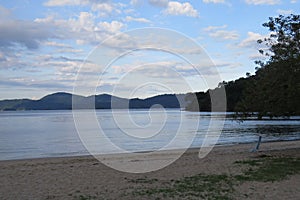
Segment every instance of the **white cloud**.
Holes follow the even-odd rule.
[[[249,55],[249,59],[254,61],[259,60],[265,60],[267,57],[257,52],[258,53],[254,53]]]
[[[11,14],[10,10],[0,6],[0,11],[4,11],[0,16],[0,47],[12,47],[16,45],[16,44],[24,46],[30,49],[37,49],[42,41],[45,41],[51,38],[57,38],[58,36],[49,26],[42,24],[37,23],[33,21],[25,20],[18,20],[14,18]]]
[[[204,3],[225,3],[225,0],[203,0]]]
[[[135,6],[140,4],[142,2],[139,0],[131,0],[130,3],[130,4]]]
[[[224,26],[209,26],[205,28],[204,27],[204,31],[214,31],[219,29],[223,29],[227,27],[227,25],[222,25]]]
[[[279,0],[246,0],[247,5],[248,4],[261,5],[273,5],[281,3],[281,1]]]
[[[82,53],[85,52],[81,49],[79,49],[75,48],[77,49],[73,48],[60,48],[62,49],[58,49],[57,52],[60,53],[72,53],[76,54],[78,53]]]
[[[211,26],[204,28],[204,31],[208,32],[209,36],[215,38],[222,40],[235,40],[239,38],[239,34],[235,31],[232,31],[224,30],[227,26],[228,25],[225,25],[221,26]]]
[[[151,21],[147,19],[143,18],[134,18],[130,16],[126,16],[125,21],[129,22],[134,21],[134,22],[147,23],[151,23]]]
[[[251,32],[246,33],[248,34],[248,37],[241,42],[238,46],[241,47],[256,47],[257,45],[257,40],[265,38],[265,36],[261,35],[262,34]]]
[[[60,6],[75,5],[81,5],[82,3],[82,1],[80,0],[50,0],[48,1],[43,5],[48,6]]]
[[[291,0],[291,3],[297,3],[297,0]]]
[[[125,4],[117,3],[115,3],[111,1],[107,0],[50,0],[43,5],[51,7],[58,6],[90,6],[92,11],[97,12],[98,12],[100,17],[103,17],[113,13],[116,14],[120,14],[121,12],[122,11],[118,8],[121,7]]]
[[[108,32],[111,33],[118,33],[124,26],[124,24],[118,21],[111,21],[113,22],[108,23],[110,22],[102,22],[98,23],[98,24],[101,29],[103,28],[103,30]]]
[[[5,53],[0,52],[0,62],[5,61],[7,60],[5,55],[3,54]]]
[[[58,47],[62,47],[69,48],[70,46],[66,44],[62,43],[60,43],[52,41],[47,41],[43,43],[43,44],[47,46]]]
[[[75,54],[79,53],[83,53],[83,50],[82,49],[74,48],[73,47],[69,45],[64,43],[60,43],[52,41],[47,41],[42,43],[44,44],[42,45],[50,46],[48,47],[53,47],[57,48],[56,52],[59,53],[71,53]]]
[[[100,4],[108,2],[108,0],[95,0],[97,1],[93,0],[50,0],[43,4],[46,6],[50,6],[48,7],[55,6],[74,6],[81,5],[96,4]]]
[[[167,7],[169,2],[169,0],[148,0],[149,4],[154,5],[152,6],[163,7]]]
[[[172,2],[169,2],[167,7],[164,13],[170,15],[180,15],[192,17],[197,17],[198,15],[198,14],[197,10],[193,8],[193,6],[189,3],[188,2],[182,3],[174,1],[170,1]]]
[[[174,61],[165,61],[149,62],[141,61],[137,61],[129,64],[119,65],[113,65],[112,68],[113,69],[115,73],[120,74],[127,73],[136,69],[143,66],[148,66],[162,68],[168,68],[175,67],[178,63]]]
[[[56,36],[60,39],[72,39],[76,40],[77,44],[97,44],[113,34],[119,33],[125,25],[121,22],[117,21],[112,21],[110,22],[104,21],[96,23],[96,17],[92,13],[86,12],[81,12],[77,18],[71,18],[66,20],[62,19],[54,19],[54,17],[39,18],[34,21],[38,23],[50,27],[55,30],[55,33],[59,36]]]
[[[115,8],[113,4],[105,3],[100,3],[96,4],[93,4],[91,8],[92,8],[93,11],[100,11],[110,13],[113,11],[114,11]]]
[[[76,74],[79,68],[83,64],[83,59],[79,59],[77,56],[75,59],[61,56],[57,57],[53,56],[53,54],[44,54],[40,52],[37,54],[30,55],[24,54],[19,55],[14,52],[14,53],[10,55],[6,51],[5,59],[1,64],[1,69],[14,71],[17,70],[26,74],[25,80],[23,77],[18,78],[12,74],[12,78],[7,78],[11,81],[4,83],[12,86],[23,86],[35,88],[39,88],[41,87],[50,89],[52,88],[56,88],[56,85],[65,85],[66,82],[71,86],[73,81],[76,77]],[[90,62],[86,62],[85,65],[86,66],[83,73],[89,73],[92,75],[99,70],[99,66]],[[45,72],[44,69],[47,69],[47,73],[44,73],[41,77],[40,74],[41,72]],[[2,54],[0,51],[0,58]]]
[[[236,31],[219,30],[218,30],[214,32],[209,34],[212,37],[217,38],[223,40],[234,40],[238,39],[239,35]]]
[[[278,8],[277,13],[283,15],[288,15],[293,13],[293,10],[285,10],[279,9]]]
[[[252,51],[252,50],[256,50],[247,57],[251,60],[264,60],[268,57],[264,55],[263,55],[258,52],[258,50],[264,50],[265,52],[269,52],[269,48],[264,44],[259,44],[258,45],[257,40],[266,38],[270,37],[271,32],[267,35],[262,35],[258,33],[250,32],[248,32],[248,37],[239,43],[237,46],[241,48],[245,48]]]

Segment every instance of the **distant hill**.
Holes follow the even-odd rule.
[[[75,107],[79,109],[89,109],[93,108],[100,109],[123,108],[140,109],[145,108],[149,108],[156,104],[158,104],[166,108],[183,108],[186,106],[184,94],[177,95],[171,94],[160,95],[144,99],[140,99],[136,98],[132,99],[121,98],[107,94],[95,95],[86,97],[78,95],[73,95],[69,93],[61,92],[57,92],[59,93],[50,94],[38,100],[24,99],[2,100],[0,102],[0,111],[19,110],[68,110],[72,109],[72,98],[75,98],[76,102]]]

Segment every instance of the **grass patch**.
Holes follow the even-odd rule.
[[[146,177],[144,178],[132,179],[128,180],[128,182],[140,184],[144,183],[145,184],[150,184],[154,183],[158,181],[158,179],[149,179]]]
[[[280,157],[261,156],[260,158],[250,160],[236,161],[235,164],[246,165],[249,167],[239,175],[213,175],[201,174],[176,180],[164,181],[164,184],[160,184],[160,181],[156,179],[147,179],[147,177],[142,179],[130,180],[130,182],[137,183],[148,183],[149,185],[136,188],[131,194],[135,196],[147,196],[153,199],[176,198],[183,199],[232,199],[235,192],[235,187],[242,182],[249,181],[257,181],[262,182],[275,181],[279,181],[284,179],[290,175],[300,173],[300,158]],[[159,184],[151,185],[151,184],[156,181]]]
[[[159,188],[140,189],[133,192],[134,195],[149,196],[160,196],[163,198],[169,197],[170,198],[177,197],[193,199],[205,198],[206,199],[231,199],[230,195],[233,191],[233,186],[231,178],[226,175],[209,175],[199,174],[194,176],[188,177],[178,180],[169,183],[169,184]]]
[[[242,161],[236,161],[235,164],[245,164],[251,166],[258,166],[262,164],[262,161],[260,160],[244,160]]]
[[[255,159],[236,161],[235,165],[245,165],[245,170],[239,175],[230,174],[226,175],[224,174],[200,174],[175,180],[164,180],[154,179],[146,176],[138,179],[130,179],[124,178],[130,183],[132,183],[120,197],[120,198],[125,196],[136,199],[143,197],[149,199],[193,199],[224,200],[233,199],[239,184],[244,182],[251,181],[265,182],[272,181],[280,181],[288,177],[288,176],[300,173],[300,158],[282,157],[272,157],[263,155]],[[107,191],[105,194],[97,194],[93,196],[87,195],[76,195],[77,199],[81,200],[104,199],[103,197],[108,195]],[[246,199],[248,194],[244,194]],[[79,189],[76,193],[80,193]]]
[[[240,181],[255,181],[266,182],[270,181],[274,182],[275,181],[279,181],[285,179],[287,176],[299,173],[300,171],[300,158],[281,157],[277,158],[271,158],[267,157],[261,159],[245,161],[239,161],[235,163],[240,164],[246,164],[250,166],[253,166],[248,169],[248,170],[243,173],[245,174],[235,176],[236,179]]]
[[[87,195],[81,195],[77,198],[80,200],[89,200],[96,199],[96,197],[93,197],[89,195],[85,196]]]

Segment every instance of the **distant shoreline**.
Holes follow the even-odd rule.
[[[131,108],[137,109],[140,108],[149,108],[158,104],[166,108],[186,108],[185,94],[164,94],[151,97],[143,99],[135,98],[123,98],[107,94],[94,95],[90,96],[84,96],[63,92],[59,92],[51,94],[47,95],[38,100],[26,99],[22,99],[0,100],[0,110],[6,110],[10,111],[17,110],[60,110],[83,109],[97,109],[126,108],[124,109]]]
[[[165,108],[163,109],[172,110],[177,110],[182,112],[201,113],[217,114],[219,113],[223,115],[225,114],[226,115],[226,119],[229,119],[239,121],[287,121],[300,121],[300,116],[290,116],[290,118],[282,117],[274,118],[270,119],[269,117],[263,117],[262,119],[258,119],[255,117],[243,119],[235,118],[233,112],[227,111],[229,112],[222,112],[222,113],[215,111],[217,112],[203,111],[193,111],[187,110],[180,108]],[[104,111],[117,110],[125,110],[138,111],[149,110],[150,108],[119,108],[114,109],[108,108],[105,108],[101,109],[51,109],[27,110],[0,110],[0,113],[8,113],[13,112],[11,113],[18,112],[28,112],[51,111],[83,111],[85,110],[89,111],[93,110],[98,111],[106,110]],[[151,108],[151,109],[151,110],[155,110],[156,108]],[[160,109],[156,109],[158,110],[160,110]]]

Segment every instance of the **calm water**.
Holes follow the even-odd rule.
[[[200,147],[208,130],[212,118],[217,122],[222,122],[222,117],[218,114],[182,112],[171,109],[166,111],[158,110],[152,110],[150,114],[148,110],[119,110],[114,113],[114,116],[110,110],[101,110],[95,111],[99,126],[105,135],[93,138],[89,141],[96,141],[94,145],[100,146],[102,152],[109,153],[114,153],[115,151],[108,147],[103,141],[107,139],[117,146],[128,151],[151,151],[161,149],[174,139],[177,131],[180,130],[180,140],[184,141],[188,137],[195,134],[191,147]],[[28,158],[86,155],[90,154],[80,140],[84,133],[78,135],[73,117],[72,111],[21,111],[19,112],[0,112],[0,160],[4,160]],[[292,140],[300,139],[300,121],[293,120],[277,121],[259,121],[253,120],[240,123],[229,118],[227,118],[217,144],[224,145],[236,143],[245,143],[257,141],[258,134],[263,136],[263,141]],[[95,135],[100,134],[99,128],[93,128],[85,127],[85,130]],[[170,146],[170,148],[181,148],[180,143]],[[87,126],[88,123],[76,124],[82,127]],[[82,117],[84,121],[89,122],[88,118]],[[80,111],[84,113],[88,111]]]

